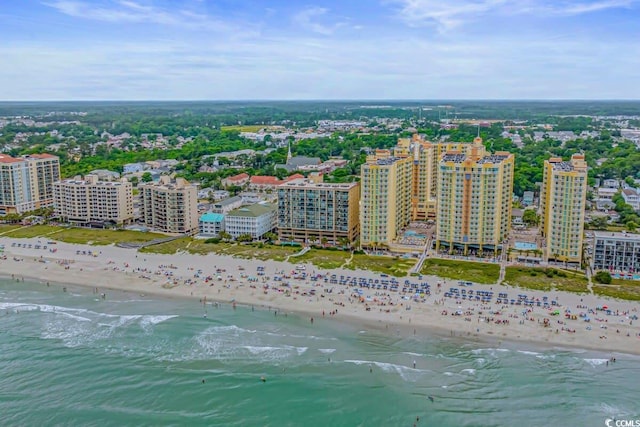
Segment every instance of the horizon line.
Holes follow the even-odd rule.
[[[640,99],[622,98],[408,98],[404,99],[400,98],[382,98],[378,99],[372,98],[359,99],[355,98],[346,98],[342,99],[332,98],[302,99],[278,99],[275,98],[271,99],[138,99],[134,100],[128,99],[75,99],[35,100],[0,100],[2,104],[13,103],[70,103],[74,102],[85,103],[104,103],[108,102],[129,103],[145,102],[150,103],[156,102],[175,103],[185,102],[202,103],[210,102],[219,103],[235,103],[248,102],[252,103],[263,102],[340,102],[344,103],[363,102],[367,103],[380,102],[432,102],[436,101],[457,102],[467,102],[471,101],[476,102],[640,102]]]

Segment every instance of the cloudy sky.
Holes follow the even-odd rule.
[[[261,99],[640,99],[640,0],[195,0],[2,0],[0,8],[0,100],[238,100]]]

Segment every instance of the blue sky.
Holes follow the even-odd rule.
[[[175,0],[2,0],[0,10],[0,100],[237,100],[260,99],[640,99],[640,0]]]

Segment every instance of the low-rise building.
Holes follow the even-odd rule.
[[[54,183],[54,197],[55,213],[62,221],[84,226],[97,224],[104,225],[120,225],[132,222],[134,215],[132,188],[132,184],[125,179],[118,181],[100,181],[96,175],[88,175],[83,179],[79,176],[72,179],[61,180]]]
[[[630,205],[636,211],[640,210],[640,197],[635,189],[628,188],[622,190],[622,196],[626,204]]]
[[[254,192],[250,192],[246,191],[248,192],[243,192],[239,194],[239,197],[241,197],[243,205],[255,204],[265,200],[263,194]]]
[[[534,192],[532,191],[526,191],[523,193],[522,204],[526,207],[534,204]]]
[[[199,221],[199,235],[206,237],[218,237],[221,232],[224,231],[225,224],[224,221],[225,217],[223,214],[208,212],[200,216]]]
[[[636,234],[620,233],[616,233],[601,231],[595,231],[592,244],[593,254],[591,262],[591,266],[594,271],[601,270],[607,270],[613,273],[638,273],[640,268],[640,235]]]
[[[277,206],[273,204],[259,203],[242,207],[229,212],[225,217],[225,231],[235,238],[248,234],[254,239],[260,239],[267,233],[275,231],[277,224]]]
[[[235,175],[221,180],[221,183],[223,187],[239,186],[243,186],[249,182],[250,176],[246,173],[240,173],[242,174]]]
[[[150,168],[146,164],[141,162],[142,163],[133,163],[125,164],[123,167],[123,174],[134,173],[142,172]]]
[[[120,173],[117,172],[104,169],[97,169],[92,171],[87,175],[92,175],[97,176],[99,181],[118,181],[120,178]]]
[[[215,201],[223,200],[224,199],[229,198],[230,194],[228,191],[224,190],[216,190],[211,193],[211,198]]]
[[[212,212],[217,213],[225,214],[229,212],[242,206],[243,204],[243,199],[237,195],[233,197],[227,198],[214,203],[213,205]]]
[[[272,176],[251,176],[249,183],[249,189],[258,191],[273,190],[277,186],[282,183],[278,177]]]

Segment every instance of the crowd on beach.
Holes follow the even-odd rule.
[[[118,277],[125,277],[133,290],[163,293],[171,291],[183,296],[209,297],[209,301],[236,302],[253,306],[278,307],[283,310],[305,312],[312,316],[337,316],[338,312],[365,320],[370,319],[378,323],[433,327],[449,330],[452,335],[489,335],[513,339],[535,336],[532,340],[562,343],[572,341],[561,338],[552,339],[551,335],[580,336],[580,340],[596,337],[600,340],[617,338],[640,339],[640,331],[637,326],[638,303],[626,301],[607,301],[593,296],[554,292],[529,291],[525,293],[502,285],[481,285],[469,282],[446,280],[432,276],[397,278],[371,272],[342,270],[321,271],[310,265],[294,265],[270,261],[244,260],[218,256],[141,254],[131,249],[104,247],[99,251],[79,245],[58,244],[57,253],[48,252],[44,257],[33,245],[7,246],[16,259],[46,260],[71,271],[111,272]],[[5,271],[18,270],[14,265],[1,268]],[[30,276],[37,273],[32,269],[22,269]],[[132,278],[140,282],[134,286]]]

